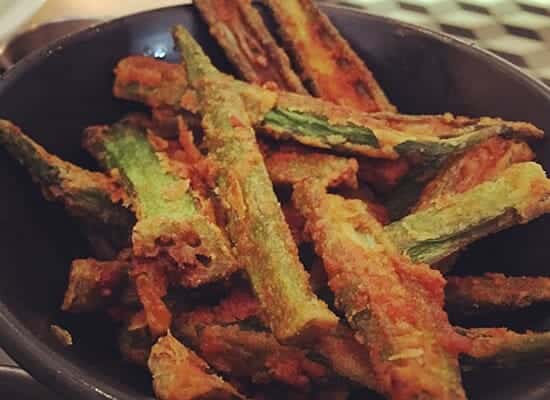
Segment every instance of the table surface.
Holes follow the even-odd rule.
[[[371,12],[455,35],[465,40],[477,43],[481,46],[494,52],[550,85],[550,0],[343,0],[334,2],[338,2],[363,8]]]
[[[534,76],[550,84],[550,0],[341,0],[331,0],[330,3],[340,3],[365,9],[370,12],[456,35],[468,41],[473,41],[516,64]],[[108,19],[150,9],[192,2],[184,0],[119,0],[115,1],[63,0],[48,0],[39,11],[22,30],[31,29],[44,23],[64,20],[85,18],[96,19]],[[15,363],[0,349],[0,364],[16,365]]]

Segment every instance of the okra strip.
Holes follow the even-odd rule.
[[[198,0],[194,3],[209,26],[211,33],[224,50],[227,57],[246,81],[260,85],[266,84],[271,85],[275,84],[278,89],[305,94],[308,94],[300,79],[292,69],[287,55],[278,45],[264,23],[263,19],[249,0]]]
[[[318,153],[311,153],[292,151],[277,151],[266,156],[265,163],[271,179],[274,184],[288,184],[292,185],[307,178],[312,178],[320,180],[326,183],[327,187],[332,187],[345,186],[351,188],[357,188],[358,185],[357,178],[358,165],[356,159],[340,157],[328,154]]]
[[[167,107],[176,110],[197,111],[192,106],[184,101],[182,106],[182,98],[192,98],[194,93],[187,80],[184,65],[170,63],[143,56],[130,56],[119,61],[115,71],[114,95],[120,98],[142,102],[154,108]],[[479,123],[484,120],[491,121],[487,118],[472,118],[460,116],[454,116],[449,113],[438,115],[411,115],[381,112],[379,113],[370,113],[369,117],[382,121],[388,128],[421,136],[430,136],[445,138],[456,136],[461,133],[460,129]],[[257,108],[268,91],[257,86],[251,85],[238,81],[233,81],[237,89],[246,93],[251,108]],[[297,105],[302,102],[294,100]],[[307,99],[303,95],[302,100]]]
[[[148,105],[154,108],[170,107],[175,109],[179,108],[180,103],[185,96],[190,90],[186,75],[185,68],[178,64],[164,62],[160,62],[153,58],[142,56],[130,56],[120,61],[117,65],[114,71],[116,78],[113,88],[113,94],[117,97],[143,102]]]
[[[28,170],[34,182],[40,185],[43,194],[46,199],[63,204],[68,213],[79,221],[84,231],[88,235],[93,245],[101,235],[101,240],[108,247],[107,254],[114,255],[129,244],[130,231],[135,222],[135,218],[129,210],[124,207],[126,195],[114,181],[101,173],[88,171],[48,153],[45,149],[23,133],[18,127],[6,120],[0,120],[0,143],[8,152],[15,159]]]
[[[172,314],[163,299],[167,295],[168,287],[168,277],[167,268],[163,265],[159,265],[158,261],[153,261],[138,259],[134,259],[133,264],[130,270],[130,277],[135,285],[137,296],[143,308],[146,321],[152,336],[156,338],[160,336],[166,335],[170,328],[172,320]]]
[[[218,376],[212,373],[207,363],[173,337],[169,335],[159,339],[152,349],[148,361],[148,365],[153,377],[153,386],[155,393],[160,400],[194,400],[205,399],[236,400],[245,398],[235,388]]]
[[[90,258],[86,259],[77,259],[72,262],[68,285],[62,306],[62,310],[72,312],[78,312],[93,311],[99,308],[112,298],[112,296],[117,289],[127,281],[128,273],[131,263],[129,251],[124,251],[115,260],[109,261],[102,261]]]
[[[393,399],[455,399],[466,398],[461,383],[458,359],[458,353],[467,349],[468,343],[460,338],[453,330],[443,309],[445,281],[439,272],[424,264],[414,264],[408,259],[400,255],[385,235],[382,227],[369,212],[363,202],[356,200],[347,200],[337,195],[328,194],[322,184],[311,179],[294,185],[293,203],[306,219],[306,229],[313,239],[317,254],[322,258],[329,280],[329,286],[335,295],[337,305],[345,314],[358,339],[367,349],[379,389]]]
[[[309,284],[308,275],[299,260],[297,250],[275,194],[242,101],[238,94],[217,81],[220,76],[196,42],[183,27],[176,27],[174,32],[175,40],[182,54],[191,84],[197,89],[203,117],[202,123],[205,134],[205,144],[209,152],[208,156],[218,167],[217,188],[219,197],[226,208],[229,234],[245,267],[253,288],[260,301],[271,329],[279,340],[302,339],[311,335],[316,336],[337,326],[337,317],[314,294]]]
[[[541,138],[544,134],[531,124],[487,118],[471,120],[460,117],[450,117],[448,133],[444,133],[445,116],[402,117],[397,124],[396,118],[387,113],[377,115],[366,113],[318,99],[286,92],[275,92],[253,85],[237,81],[223,74],[223,83],[242,96],[250,121],[258,131],[278,139],[291,139],[307,146],[378,158],[395,159],[402,157],[414,164],[424,164],[424,169],[431,167],[431,178],[448,159],[491,137],[502,136],[522,138]],[[115,93],[122,98],[141,101],[147,104],[162,104],[179,110],[198,111],[198,106],[195,92],[191,90],[182,98],[155,94],[155,84],[148,84],[137,78],[129,81],[126,69],[140,69],[130,59],[124,59],[116,70]],[[419,133],[424,125],[434,125],[426,130],[426,135]],[[421,179],[423,175],[419,174],[411,179]],[[431,119],[440,121],[436,123],[427,123]],[[215,70],[211,64],[208,69]],[[411,132],[406,131],[409,125]]]
[[[303,75],[312,89],[314,94],[330,101],[368,112],[385,111],[396,111],[395,107],[391,104],[371,72],[333,25],[324,13],[320,11],[311,0],[267,0],[266,2],[278,23],[281,35],[286,45],[301,68]]]
[[[411,212],[410,207],[414,211],[423,209],[457,193],[461,193],[487,180],[491,179],[498,173],[515,163],[534,160],[534,154],[527,143],[514,140],[507,140],[497,135],[466,150],[464,154],[453,157],[443,158],[433,163],[422,163],[411,168],[405,175],[401,177],[397,185],[389,195],[385,204],[390,212],[392,219],[398,219]]]
[[[289,345],[279,344],[272,333],[266,328],[261,317],[260,306],[257,299],[247,292],[235,291],[215,307],[202,307],[191,312],[182,314],[177,319],[174,325],[174,333],[192,344],[203,358],[221,371],[230,370],[252,380],[276,381],[298,386],[307,384],[312,381],[327,383],[342,377],[361,385],[376,389],[376,385],[366,350],[355,340],[351,331],[342,325],[333,333],[322,336],[314,345],[307,349]],[[285,375],[280,375],[274,365],[289,362],[297,368],[297,375],[301,377],[298,381],[291,381],[292,377]]]
[[[486,181],[490,180],[510,166],[516,163],[534,160],[535,156],[527,143],[504,139],[499,137],[489,139],[485,142],[471,148],[456,160],[452,161],[448,166],[441,170],[438,174],[423,190],[419,200],[415,206],[414,211],[422,210],[438,203],[445,202],[447,198],[466,191]]]
[[[385,232],[394,245],[414,261],[433,264],[473,242],[481,238],[517,224],[526,223],[550,210],[550,182],[541,166],[533,162],[526,162],[513,165],[496,176],[494,180],[483,183],[464,193],[457,194],[440,203],[412,214],[385,227]]]
[[[270,332],[262,332],[243,329],[235,325],[226,326],[212,325],[201,328],[199,336],[199,354],[215,368],[221,372],[248,379],[254,382],[264,382],[275,381],[296,387],[306,389],[313,383],[320,383],[336,378],[330,375],[326,366],[308,358],[307,351],[294,346],[280,344]],[[292,369],[284,368],[293,365]]]
[[[495,310],[508,310],[524,308],[537,303],[550,303],[550,277],[508,277],[499,273],[488,273],[482,276],[448,277],[446,292],[446,301],[449,308],[454,310],[480,312]]]
[[[547,363],[550,359],[550,332],[527,332],[522,334],[503,328],[478,328],[470,329],[456,328],[457,332],[472,340],[472,347],[465,357],[464,364],[465,368],[475,368],[491,366],[496,367],[515,367],[523,365],[532,365],[535,363]]]
[[[202,213],[199,197],[192,191],[188,178],[178,176],[177,164],[172,165],[165,153],[156,152],[153,145],[155,138],[139,127],[119,123],[111,127],[93,127],[86,130],[85,146],[113,176],[119,177],[130,196],[138,221],[132,232],[133,251],[135,256],[150,258],[160,257],[169,259],[177,268],[181,284],[189,287],[193,287],[226,277],[238,268],[230,244],[223,231]]]

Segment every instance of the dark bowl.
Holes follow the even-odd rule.
[[[0,366],[0,398],[14,400],[61,400],[61,398],[48,390],[43,386],[35,381],[30,375],[20,368],[9,366]]]
[[[0,150],[0,242],[3,246],[0,286],[0,343],[10,355],[36,378],[71,399],[89,400],[96,399],[139,400],[151,398],[151,380],[147,373],[122,362],[117,352],[113,327],[98,315],[65,316],[58,312],[65,287],[70,259],[89,255],[86,243],[60,206],[46,203],[23,169]],[[111,94],[112,71],[118,59],[131,54],[165,55],[168,60],[178,60],[169,31],[174,24],[183,24],[195,35],[221,69],[230,71],[221,51],[192,7],[183,6],[144,13],[113,21],[74,35],[28,57],[7,73],[0,82],[0,117],[12,120],[48,149],[63,158],[90,167],[95,166],[80,146],[81,131],[88,125],[113,122],[128,112],[138,110],[141,106],[114,99]],[[371,68],[393,101],[405,113],[440,113],[449,111],[457,114],[498,116],[513,120],[527,120],[550,132],[550,94],[547,88],[508,63],[478,48],[444,35],[345,8],[323,6],[331,19]],[[460,261],[459,270],[463,272],[503,271],[512,274],[547,274],[547,261],[550,257],[550,218],[541,218],[535,222],[500,233],[475,244]],[[463,376],[471,399],[550,399],[550,369],[533,367],[520,370],[484,371]],[[465,322],[477,325],[505,324],[517,328],[543,329],[549,309],[539,307],[525,312]],[[64,349],[50,336],[49,327],[52,321],[65,326],[74,334],[75,345]],[[550,147],[544,142],[538,149],[539,160],[547,167],[550,162]]]

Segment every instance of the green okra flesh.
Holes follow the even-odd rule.
[[[497,176],[494,180],[483,183],[464,193],[454,196],[443,204],[439,204],[409,215],[385,227],[385,231],[393,243],[404,253],[414,261],[434,264],[480,238],[514,225],[527,222],[545,213],[550,211],[550,182],[541,166],[533,162],[526,162],[513,165]]]
[[[111,127],[91,127],[86,132],[85,145],[106,169],[119,178],[130,196],[132,205],[136,212],[138,222],[134,228],[132,236],[134,255],[142,257],[157,257],[167,253],[169,257],[181,270],[181,284],[192,287],[226,277],[238,268],[229,242],[222,230],[202,213],[198,197],[189,186],[189,180],[178,176],[170,165],[170,161],[165,154],[156,152],[143,129],[122,122]]]
[[[150,143],[144,131],[139,128],[118,124],[100,134],[94,128],[88,129],[87,147],[107,170],[117,170],[121,175],[125,187],[133,199],[138,219],[154,218],[159,216],[186,219],[198,212],[193,195],[185,186],[185,182],[162,166],[158,155]],[[172,190],[177,191],[181,186],[181,195],[170,198],[167,194]]]
[[[263,128],[282,136],[297,135],[308,137],[313,137],[319,140],[328,148],[335,147],[346,142],[369,146],[375,148],[379,148],[379,142],[373,131],[367,127],[363,127],[352,124],[344,125],[332,125],[325,116],[310,115],[286,109],[275,108],[275,109],[266,113],[262,123]]]

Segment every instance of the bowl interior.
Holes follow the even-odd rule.
[[[39,379],[74,398],[91,399],[97,398],[144,399],[151,395],[150,378],[147,373],[121,361],[116,348],[115,329],[100,315],[62,316],[58,311],[65,288],[70,260],[89,255],[84,239],[60,206],[45,202],[25,171],[0,150],[0,242],[3,250],[2,271],[0,282],[0,342],[12,356]],[[118,59],[131,54],[165,55],[168,61],[178,60],[169,31],[174,24],[183,24],[194,34],[220,68],[232,72],[220,50],[193,8],[182,6],[135,15],[94,28],[62,41],[52,48],[33,54],[5,76],[0,83],[0,117],[12,120],[49,150],[63,158],[91,168],[96,166],[80,147],[81,131],[88,125],[113,122],[128,112],[143,109],[138,105],[117,100],[111,95],[112,71]],[[498,116],[508,119],[529,121],[550,132],[550,97],[548,90],[513,67],[475,48],[436,34],[344,8],[325,6],[324,10],[372,70],[393,101],[403,113],[433,113],[452,112],[456,114]],[[535,222],[500,233],[475,244],[460,258],[458,273],[497,271],[518,275],[547,275],[546,264],[549,257],[550,218],[541,218]],[[487,371],[465,375],[466,388],[471,399],[541,399],[550,397],[550,371],[534,367],[515,371]],[[549,308],[537,307],[528,311],[457,323],[483,326],[502,324],[519,329],[544,329]],[[70,349],[61,348],[49,335],[49,325],[54,322],[70,329],[76,344]],[[550,147],[543,142],[537,149],[540,162],[547,168],[550,164]]]

